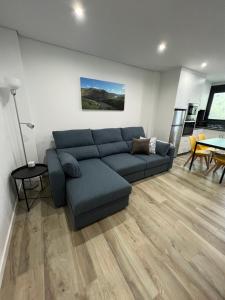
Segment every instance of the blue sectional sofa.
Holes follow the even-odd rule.
[[[117,128],[99,129],[93,130],[89,129],[60,131],[54,131],[53,134],[56,148],[47,150],[47,158],[50,183],[54,202],[56,207],[67,205],[70,218],[74,228],[79,229],[124,208],[128,205],[129,195],[132,189],[131,182],[168,170],[172,167],[174,152],[174,147],[170,144],[159,141],[156,144],[156,154],[144,155],[146,154],[131,154],[132,140],[141,136],[146,136],[142,127],[128,127],[126,128]],[[81,173],[79,178],[68,177],[64,172],[58,156],[63,152],[69,153],[78,160]]]

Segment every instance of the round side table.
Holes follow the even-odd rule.
[[[39,177],[40,179],[41,186],[41,190],[43,190],[43,185],[41,176],[48,171],[47,165],[43,164],[36,164],[35,167],[29,167],[26,165],[16,169],[11,173],[11,175],[14,180],[14,182],[16,187],[17,195],[19,200],[25,200],[20,198],[19,191],[17,185],[16,180],[21,180],[25,198],[28,212],[30,209],[28,201],[28,197],[29,198],[26,193],[26,190],[24,182],[25,180],[30,179],[35,177]]]

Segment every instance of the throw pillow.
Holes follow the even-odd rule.
[[[143,139],[133,139],[132,144],[132,148],[131,153],[134,154],[147,154],[148,156],[149,152],[149,143],[150,139],[145,138]]]
[[[75,157],[73,156],[69,153],[65,152],[62,152],[58,154],[59,159],[61,164],[64,171],[68,176],[76,178],[81,176],[81,173],[79,164]]]
[[[151,137],[150,140],[149,149],[150,147],[149,151],[150,153],[155,154],[156,152],[156,146],[157,138],[155,137]]]
[[[156,153],[156,144],[157,138],[156,137],[152,137],[150,138],[149,147],[149,153],[154,154]],[[140,137],[140,139],[147,139],[144,137]]]
[[[158,140],[156,143],[156,153],[160,155],[165,156],[167,155],[170,147],[170,144],[166,142],[160,141]]]

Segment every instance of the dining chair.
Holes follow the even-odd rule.
[[[201,145],[199,145],[199,148],[202,150],[206,150],[211,152],[210,154],[209,163],[210,165],[213,159],[214,151],[215,153],[216,149],[212,147]],[[199,141],[204,140],[206,139],[206,135],[204,133],[200,133],[199,135],[198,133],[198,139]]]
[[[191,148],[191,153],[189,157],[185,163],[184,166],[186,166],[191,159],[194,154],[194,149],[195,150],[195,154],[194,160],[196,160],[198,158],[202,159],[203,157],[205,160],[205,162],[208,170],[209,166],[209,162],[211,153],[209,150],[204,150],[199,147],[201,145],[197,145],[196,151],[195,148],[195,146],[197,141],[196,137],[192,135],[192,136],[189,137],[189,140]]]
[[[199,133],[198,136],[199,140],[205,140],[206,139],[206,135],[203,133]]]
[[[214,174],[218,169],[222,168],[223,170],[225,167],[225,154],[224,152],[218,153],[220,152],[215,152],[213,158],[213,159],[215,163],[212,167],[209,168],[206,174],[207,176],[212,170],[213,172]],[[221,176],[220,183],[222,182],[223,176]]]

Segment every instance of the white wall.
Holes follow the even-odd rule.
[[[201,74],[186,68],[182,67],[183,68],[177,68],[161,73],[160,82],[159,101],[157,102],[157,106],[155,114],[156,118],[154,124],[155,128],[154,133],[157,137],[164,140],[168,140],[169,138],[173,115],[174,112],[174,108],[183,108],[187,109],[189,103],[191,102],[199,104],[199,109],[206,109],[209,94],[211,86],[210,82]]]
[[[209,81],[207,81],[203,74],[198,73],[191,70],[190,69],[182,68],[181,71],[177,93],[175,107],[178,108],[187,108],[189,102],[197,103],[199,104],[199,108],[204,109],[206,108],[207,103],[211,85]]]
[[[168,141],[171,127],[174,109],[176,98],[178,86],[180,75],[180,68],[176,68],[168,71],[162,72],[160,78],[159,97],[157,102],[157,106],[155,111],[154,130],[154,135],[162,140]]]
[[[60,130],[76,128],[96,128],[143,125],[151,133],[151,128],[152,116],[158,88],[159,73],[155,72],[151,72],[106,60],[47,44],[22,37],[20,39],[21,49],[31,107],[36,127],[36,140],[39,160],[42,161],[44,157],[46,149],[51,146],[52,134],[52,130]],[[81,106],[80,83],[80,77],[85,77],[115,82],[126,84],[125,107],[125,111],[82,111]],[[144,102],[148,104],[149,116],[143,107]]]
[[[152,72],[148,72],[146,75],[144,83],[143,95],[142,100],[142,106],[141,123],[142,125],[145,129],[146,134],[148,137],[155,136],[154,134],[155,126],[155,120],[156,116],[155,114],[157,106],[158,99],[159,97],[160,77],[160,73]]]
[[[9,91],[1,87],[5,77],[19,77],[23,81],[23,70],[18,39],[16,32],[10,30],[4,29],[0,27],[0,84],[0,154],[0,216],[0,286],[3,273],[11,227],[16,200],[16,198],[10,178],[10,174],[12,170],[24,164],[24,160],[16,117],[14,103]],[[24,111],[23,108],[27,108],[26,96],[24,87],[18,90],[17,97],[19,104],[19,109],[21,116],[30,120],[28,109]],[[24,131],[26,140],[26,146],[30,146],[33,145],[30,137]],[[35,158],[32,152],[29,158]]]

